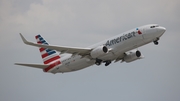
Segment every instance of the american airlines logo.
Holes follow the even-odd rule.
[[[142,34],[142,33],[138,28],[136,29],[138,34]]]
[[[105,45],[108,46],[114,45],[121,42],[129,39],[136,36],[135,34],[138,32],[133,31],[133,32],[126,34],[124,34],[121,36],[111,40],[108,40]]]

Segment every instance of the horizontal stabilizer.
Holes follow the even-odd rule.
[[[47,68],[49,65],[36,64],[27,64],[19,63],[15,63],[15,65],[18,65],[31,67],[42,69]]]

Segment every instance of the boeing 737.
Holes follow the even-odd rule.
[[[158,45],[158,42],[160,38],[164,33],[167,30],[163,27],[156,24],[150,24],[144,26],[138,27],[123,33],[115,36],[103,41],[85,48],[73,47],[61,46],[49,45],[44,39],[41,35],[34,36],[36,37],[37,43],[30,42],[26,40],[22,34],[20,32],[20,35],[22,39],[25,44],[33,46],[38,47],[42,57],[44,64],[33,64],[15,63],[15,65],[18,65],[32,67],[41,69],[45,72],[54,73],[52,74],[58,73],[62,73],[76,71],[91,66],[95,64],[100,65],[105,62],[105,66],[107,66],[113,62],[119,62],[117,61],[125,62],[129,63],[139,59],[142,59],[144,57],[140,51],[137,48],[152,42],[156,45]]]

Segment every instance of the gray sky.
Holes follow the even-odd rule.
[[[180,15],[179,10],[180,0],[137,0],[139,1],[126,0],[58,0],[0,0],[0,60],[0,101],[82,101],[151,101],[180,101],[180,65],[179,61],[180,59],[179,50],[180,52],[179,37]],[[55,45],[72,46],[85,47],[133,28],[152,23],[156,23],[167,28],[167,32],[160,39],[158,47],[151,43],[138,49],[145,55],[145,59],[140,60],[130,63],[118,63],[112,64],[108,67],[103,66],[92,66],[76,72],[61,74],[53,74],[45,73],[38,69],[12,65],[16,62],[29,63],[42,63],[42,62],[38,48],[24,45],[18,33],[22,33],[28,40],[35,41],[34,36],[40,34],[51,44]]]

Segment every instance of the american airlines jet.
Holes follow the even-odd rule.
[[[136,60],[141,59],[144,57],[140,51],[137,48],[152,42],[156,45],[158,45],[158,42],[160,38],[164,33],[166,30],[165,28],[156,24],[151,24],[149,25],[141,26],[128,31],[110,38],[108,39],[93,45],[85,48],[73,47],[61,46],[49,45],[44,39],[41,35],[34,36],[36,37],[37,43],[30,42],[25,39],[21,33],[20,35],[22,39],[25,44],[33,46],[38,47],[42,57],[44,64],[34,64],[14,63],[17,65],[32,67],[41,69],[45,72],[54,73],[52,74],[58,73],[62,73],[75,71],[91,66],[95,64],[100,65],[105,62],[105,66],[107,66],[112,62],[117,62],[119,61],[128,63]]]

